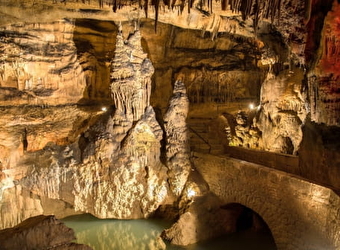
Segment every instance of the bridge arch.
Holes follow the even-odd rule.
[[[259,232],[261,232],[260,231],[269,235],[274,241],[271,231],[269,227],[263,218],[257,212],[250,208],[239,203],[229,203],[222,206],[220,207],[223,209],[227,210],[232,213],[233,213],[235,219],[235,223],[234,228],[238,231],[243,231],[248,230],[250,229]]]
[[[326,249],[324,250],[340,249],[340,200],[338,195],[332,190],[295,177],[290,174],[256,164],[243,161],[227,157],[215,156],[195,153],[193,159],[195,166],[209,186],[211,192],[215,194],[224,204],[238,203],[247,207],[259,214],[267,224],[271,231],[278,250],[302,250],[306,249],[313,250]]]
[[[236,223],[231,226],[240,237],[242,237],[242,244],[246,244],[242,247],[245,249],[253,249],[254,245],[266,249],[277,249],[275,241],[271,231],[269,227],[262,217],[255,211],[239,203],[229,203],[220,207],[226,210],[231,214],[233,219],[235,219],[228,223]]]

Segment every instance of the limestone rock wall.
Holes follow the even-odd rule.
[[[116,37],[118,26],[112,21],[103,21],[94,19],[78,18],[74,20],[74,27],[73,40],[76,47],[79,62],[84,72],[86,83],[86,87],[83,94],[83,98],[82,102],[95,101],[101,103],[111,104],[111,95],[109,90],[110,86],[110,65],[115,51]]]
[[[165,112],[167,108],[167,101],[171,95],[171,79],[182,79],[186,86],[189,99],[191,104],[206,103],[225,103],[237,100],[251,99],[255,99],[259,98],[260,88],[264,75],[259,67],[258,63],[261,57],[261,53],[262,45],[251,39],[225,31],[220,33],[213,39],[206,33],[195,30],[187,30],[164,24],[158,24],[159,29],[156,34],[147,31],[152,28],[152,23],[145,22],[141,28],[142,34],[145,40],[145,47],[149,54],[155,68],[155,73],[153,85],[153,94],[151,98],[152,105]]]
[[[74,143],[82,132],[88,129],[92,124],[96,122],[102,111],[96,108],[80,109],[75,106],[53,107],[28,106],[24,108],[16,107],[10,107],[2,108],[1,131],[1,140],[0,169],[1,175],[0,188],[1,204],[0,202],[2,223],[1,227],[10,227],[29,217],[43,213],[46,208],[42,202],[43,196],[55,199],[60,196],[58,195],[60,182],[59,175],[67,172],[55,167],[65,164],[65,156],[59,154],[60,149],[67,145]],[[22,182],[27,176],[30,176],[32,184],[28,189],[26,184]],[[79,148],[73,152],[73,162],[80,158]],[[58,209],[67,209],[62,201]],[[70,149],[67,149],[65,154],[70,157]],[[62,175],[64,181],[66,177]],[[68,214],[67,210],[64,214]]]
[[[6,229],[0,231],[1,249],[5,250],[16,249],[54,249],[91,250],[92,248],[88,246],[74,243],[72,242],[75,238],[74,231],[64,225],[61,221],[57,220],[54,216],[35,216],[24,221],[15,227]]]
[[[4,54],[0,59],[1,91],[4,104],[9,104],[15,99],[16,103],[27,104],[55,104],[96,101],[110,103],[110,93],[106,90],[110,85],[110,62],[115,50],[117,26],[113,21],[102,21],[82,18],[49,22],[37,24],[33,23],[8,26],[2,29],[1,48]],[[230,32],[221,33],[212,40],[209,33],[202,33],[197,30],[187,30],[165,24],[159,24],[159,30],[155,34],[153,24],[150,20],[143,20],[140,29],[142,40],[143,50],[148,53],[156,71],[152,81],[153,96],[146,97],[151,99],[152,105],[162,110],[164,115],[172,91],[171,87],[173,79],[180,75],[185,77],[184,81],[188,89],[189,98],[192,103],[199,103],[232,101],[236,98],[258,98],[263,75],[257,65],[261,52],[261,43]],[[132,22],[123,22],[122,42],[132,33],[135,26]],[[132,53],[141,53],[136,51]]]
[[[312,33],[313,30],[320,38],[319,44],[315,42],[311,34],[309,38],[309,46],[306,54],[310,57],[313,64],[308,74],[308,90],[311,112],[311,120],[317,123],[324,123],[331,126],[333,125],[338,126],[340,125],[340,106],[339,102],[340,76],[339,47],[339,22],[338,18],[340,11],[340,4],[336,1],[328,1],[327,4],[328,9],[313,18],[310,23]],[[316,56],[310,55],[312,49],[317,50]],[[317,23],[323,23],[323,27],[318,26]],[[316,7],[320,5],[318,1]]]
[[[263,80],[263,74],[255,69],[246,71],[238,70],[234,70],[230,71],[222,69],[223,70],[210,70],[204,67],[200,69],[182,68],[178,74],[178,77],[182,77],[184,82],[188,82],[186,83],[189,100],[191,104],[214,103],[219,103],[226,104],[234,102],[238,100],[247,99],[255,99],[259,97],[259,89]]]
[[[33,107],[30,113],[21,113],[27,123],[9,124],[2,129],[9,135],[8,141],[18,141],[15,145],[4,144],[3,165],[1,169],[1,217],[5,219],[1,227],[11,226],[30,216],[43,213],[52,213],[60,217],[77,213],[90,213],[101,218],[118,218],[122,219],[145,218],[153,214],[160,205],[166,202],[169,193],[167,169],[161,161],[161,141],[163,137],[163,131],[157,121],[153,109],[149,104],[149,97],[150,91],[147,85],[140,84],[150,83],[153,67],[141,50],[140,37],[136,31],[135,37],[131,37],[131,44],[122,44],[123,50],[117,52],[126,52],[130,57],[132,49],[132,55],[137,59],[121,64],[116,64],[112,72],[119,75],[132,65],[135,69],[130,76],[125,78],[113,77],[113,82],[116,86],[112,90],[112,103],[122,103],[122,93],[117,94],[116,89],[122,85],[129,84],[132,93],[138,93],[133,97],[137,103],[129,109],[124,108],[107,106],[103,109],[99,106],[82,106],[48,107],[44,108]],[[38,132],[52,128],[51,133],[59,133],[51,135],[45,132],[39,144],[37,138]],[[23,214],[19,212],[13,219],[11,206],[20,211],[27,211]],[[29,120],[29,114],[40,115],[40,119],[35,119],[33,123]],[[7,153],[17,152],[10,162],[6,161]],[[17,193],[16,199],[11,200],[11,194],[20,188],[25,191]],[[145,74],[142,82],[135,81],[137,76]],[[21,200],[27,201],[27,203],[17,202]],[[141,99],[140,94],[146,97]],[[140,100],[142,105],[137,105]]]
[[[308,112],[308,105],[306,101],[305,93],[302,88],[303,74],[299,68],[297,68],[289,72],[282,72],[280,76],[271,78],[269,75],[267,80],[262,84],[260,110],[254,122],[254,127],[261,131],[263,147],[266,150],[282,153],[297,154],[303,137],[302,128]]]
[[[227,119],[226,129],[229,145],[263,150],[280,153],[291,154],[296,155],[300,147],[303,137],[303,128],[307,115],[309,111],[308,104],[306,100],[306,92],[303,88],[303,73],[299,68],[295,68],[294,71],[283,71],[277,76],[269,72],[267,78],[262,84],[260,104],[256,106],[253,102],[248,110],[244,110],[234,114],[225,115]]]
[[[81,99],[86,85],[86,80],[81,66],[78,60],[76,48],[73,39],[74,21],[64,19],[63,20],[46,23],[19,23],[0,28],[1,35],[0,48],[1,52],[0,63],[0,83],[1,105],[13,104],[11,103],[36,105],[37,104],[54,104],[74,103]]]

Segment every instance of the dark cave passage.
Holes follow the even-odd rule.
[[[254,233],[258,234],[260,238],[265,240],[269,247],[268,249],[276,249],[276,246],[274,238],[269,227],[262,217],[257,213],[251,209],[241,204],[237,203],[230,203],[220,207],[227,210],[233,215],[234,221],[231,221],[232,227],[233,225],[235,231],[235,235],[241,234],[242,235],[249,233]]]

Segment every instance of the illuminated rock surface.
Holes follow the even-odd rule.
[[[205,221],[201,215],[207,208],[202,205],[202,210],[190,202],[195,195],[210,201],[209,190],[214,190],[214,181],[209,182],[205,173],[206,184],[196,171],[194,151],[202,151],[214,154],[230,153],[228,146],[239,147],[292,155],[298,160],[291,170],[289,164],[280,162],[288,173],[293,173],[314,183],[318,183],[339,190],[339,138],[339,75],[338,68],[339,40],[338,23],[339,3],[335,1],[259,1],[259,6],[253,1],[232,0],[223,12],[221,2],[209,1],[212,6],[200,6],[196,1],[188,13],[178,2],[173,8],[151,6],[143,10],[135,6],[113,6],[117,11],[112,13],[112,7],[105,4],[100,9],[97,1],[85,3],[78,1],[16,1],[2,0],[1,4],[0,53],[0,227],[4,228],[16,225],[27,218],[42,214],[54,214],[59,217],[80,213],[90,213],[101,218],[117,218],[121,219],[146,218],[167,207],[182,217],[175,226],[180,231],[188,218],[193,229],[203,228],[212,221],[220,221],[223,226],[225,221],[209,215]],[[171,230],[166,238],[173,239],[179,244],[188,244],[209,237],[205,234],[173,237]],[[276,240],[285,241],[280,235],[280,225],[274,228],[270,226]],[[338,244],[338,233],[331,231],[331,246]],[[319,206],[337,219],[329,205],[323,203]],[[217,227],[212,236],[228,231]],[[307,196],[304,206],[313,207],[308,201],[315,196]],[[326,221],[310,210],[317,221]],[[159,19],[156,28],[153,21],[146,16]],[[304,246],[306,239],[293,244]],[[269,163],[272,158],[260,154]],[[327,220],[326,226],[337,227]],[[255,177],[249,173],[249,184]],[[233,173],[232,180],[237,179],[237,173]],[[278,248],[284,249],[284,242]]]
[[[86,81],[85,76],[77,56],[77,51],[73,41],[74,23],[68,20],[63,20],[46,23],[14,24],[0,28],[1,36],[0,46],[1,54],[0,62],[1,105],[10,105],[14,102],[17,105],[24,104],[35,105],[75,103],[82,98],[83,92],[86,86]]]
[[[164,124],[166,136],[166,151],[167,163],[169,170],[169,177],[172,191],[176,196],[180,195],[187,180],[189,174],[191,170],[190,153],[188,145],[188,132],[186,123],[189,107],[189,101],[186,92],[185,85],[180,81],[176,81],[174,87],[173,95],[170,100],[169,107],[164,118]]]
[[[47,108],[43,107],[34,107],[21,110],[11,109],[17,111],[22,117],[19,123],[3,125],[4,132],[12,137],[17,137],[16,144],[4,144],[3,159],[9,159],[3,162],[2,208],[3,226],[7,227],[35,214],[46,213],[53,213],[61,217],[74,213],[89,212],[98,217],[127,219],[148,217],[166,200],[168,191],[167,170],[160,160],[160,142],[163,137],[163,132],[155,118],[155,113],[149,103],[149,90],[147,85],[140,86],[150,80],[151,74],[147,73],[142,82],[136,81],[137,77],[114,78],[116,86],[111,88],[114,103],[123,103],[124,97],[122,93],[118,94],[114,88],[118,88],[122,85],[130,84],[131,98],[135,100],[134,106],[128,106],[114,110],[104,106],[104,110],[94,106],[71,106]],[[131,74],[140,76],[146,72],[153,72],[152,66],[144,54],[132,53],[136,59],[120,65],[121,72],[131,65],[135,67]],[[9,194],[20,188],[18,195],[25,197],[24,191],[32,192],[31,203],[17,203],[16,199],[12,200]],[[133,41],[126,47],[141,51],[140,38],[136,32],[137,42]],[[17,214],[15,219],[11,215],[11,207],[27,212]],[[35,195],[40,196],[40,201],[34,199]],[[54,134],[58,130],[58,135]]]

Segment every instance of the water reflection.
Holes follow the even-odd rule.
[[[159,237],[162,230],[168,226],[160,221],[152,220],[115,220],[103,219],[105,220],[98,219],[90,215],[76,215],[78,216],[73,216],[63,219],[64,223],[69,227],[73,228],[76,234],[77,242],[89,245],[96,250],[143,250],[152,250],[165,249],[166,247],[163,241]]]
[[[172,250],[220,250],[224,249],[229,250],[276,250],[275,244],[269,239],[267,235],[250,231],[246,231],[233,234],[209,241],[184,247],[169,245],[165,245],[163,241],[159,238],[160,233],[171,225],[168,222],[154,219],[146,220],[120,220],[98,219],[90,215],[78,215],[63,219],[64,223],[69,227],[73,228],[76,234],[77,242],[91,246],[95,250],[159,250],[163,249]]]

